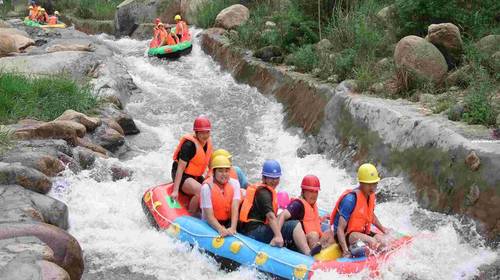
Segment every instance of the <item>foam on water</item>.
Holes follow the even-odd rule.
[[[133,171],[133,178],[112,182],[109,170],[117,159],[99,160],[93,169],[76,174],[66,171],[64,175],[68,188],[55,188],[51,194],[67,203],[70,211],[70,232],[79,240],[84,252],[86,267],[84,279],[253,279],[263,276],[253,269],[243,268],[230,273],[222,272],[211,258],[158,232],[149,226],[140,206],[140,200],[145,189],[170,180],[171,157],[179,137],[190,130],[193,118],[201,113],[207,115],[213,122],[213,138],[216,148],[223,147],[234,153],[234,164],[241,166],[253,181],[258,180],[261,164],[265,159],[273,158],[281,162],[284,174],[280,187],[297,196],[301,178],[308,173],[319,175],[322,185],[319,201],[320,207],[329,209],[345,188],[353,186],[354,180],[342,169],[335,167],[335,163],[321,155],[313,154],[298,158],[296,150],[306,141],[301,134],[285,129],[283,125],[283,107],[272,98],[261,95],[253,88],[236,83],[229,74],[223,72],[199,47],[199,42],[195,43],[192,54],[177,61],[161,61],[144,57],[147,42],[128,39],[113,40],[105,36],[98,38],[116,49],[126,62],[128,70],[142,93],[132,96],[127,108],[141,130],[141,134],[128,138],[129,154],[121,164]],[[430,212],[419,208],[415,201],[406,197],[377,205],[376,212],[383,224],[403,232],[418,236],[411,245],[395,254],[380,270],[384,279],[469,279],[478,274],[479,266],[497,261],[498,254],[482,245],[484,241],[480,237],[468,235],[468,243],[464,241],[461,228],[467,226],[454,217]],[[333,272],[317,272],[314,279],[347,279]],[[361,273],[348,279],[364,279],[369,274]]]

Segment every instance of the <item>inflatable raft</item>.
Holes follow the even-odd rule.
[[[41,24],[38,22],[31,20],[27,17],[24,20],[24,24],[31,27],[50,28],[66,28],[66,24],[62,23],[63,22],[58,22],[58,24],[54,24],[50,25],[46,24]]]
[[[164,46],[156,47],[155,48],[151,47],[148,50],[148,56],[154,56],[160,58],[168,58],[173,59],[178,58],[183,55],[186,55],[190,53],[192,49],[192,43],[191,36],[190,34],[186,40],[175,45],[168,45]],[[175,28],[176,27],[172,28],[172,32],[175,33]]]
[[[227,262],[236,265],[254,266],[259,270],[279,278],[288,279],[309,279],[316,270],[324,271],[335,270],[339,273],[346,274],[352,274],[368,268],[372,272],[376,273],[379,263],[386,260],[394,250],[408,243],[412,238],[402,235],[392,245],[390,251],[378,255],[359,258],[341,258],[338,246],[334,245],[323,251],[319,254],[328,254],[337,256],[334,260],[326,261],[314,260],[316,259],[285,248],[273,247],[240,234],[223,238],[204,221],[189,215],[186,209],[189,199],[180,193],[177,201],[171,199],[169,195],[172,191],[173,183],[149,188],[144,194],[142,200],[142,205],[150,223],[159,230],[164,230],[171,236],[192,245],[196,245],[211,255],[215,256],[218,261]]]

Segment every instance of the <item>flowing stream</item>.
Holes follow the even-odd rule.
[[[128,137],[127,151],[121,158],[121,164],[133,171],[133,178],[112,182],[109,169],[118,159],[99,160],[93,169],[74,174],[70,171],[64,173],[67,188],[54,188],[51,194],[68,204],[70,216],[70,232],[82,245],[86,266],[83,279],[253,279],[266,277],[253,268],[244,268],[228,273],[220,270],[213,259],[151,227],[141,209],[140,200],[143,193],[150,186],[170,181],[171,157],[180,136],[191,130],[193,118],[202,113],[212,119],[214,147],[227,149],[233,153],[235,163],[245,170],[252,182],[259,178],[260,166],[266,158],[278,159],[284,172],[280,188],[297,195],[301,178],[308,173],[316,174],[321,179],[322,189],[319,199],[319,207],[330,209],[344,189],[356,185],[353,177],[321,154],[314,154],[298,157],[297,150],[307,139],[296,129],[285,129],[283,107],[274,98],[262,95],[254,88],[238,83],[201,50],[199,42],[196,38],[192,53],[176,61],[164,61],[148,58],[144,52],[148,42],[128,39],[115,40],[101,35],[101,40],[115,49],[116,55],[124,58],[127,69],[142,92],[131,97],[126,109],[132,115],[141,131],[139,135]],[[386,178],[379,188],[398,188],[399,197],[378,204],[376,212],[382,223],[399,231],[418,236],[412,244],[399,252],[381,268],[382,279],[475,279],[481,266],[498,262],[498,252],[485,246],[484,241],[470,224],[455,217],[431,212],[420,208],[413,197],[411,189],[397,178]],[[348,279],[332,272],[315,273],[314,279]],[[365,279],[368,273],[361,273],[349,279]]]

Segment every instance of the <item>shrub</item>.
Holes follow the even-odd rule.
[[[123,1],[117,0],[104,1],[92,0],[83,0],[78,2],[75,14],[79,17],[85,19],[109,20],[114,18],[116,10],[116,7]]]
[[[210,0],[212,1],[207,1],[203,4],[198,7],[196,15],[195,24],[203,28],[208,28],[214,26],[217,15],[225,8],[240,2],[236,0]]]
[[[401,36],[413,34],[423,36],[427,33],[427,27],[431,24],[449,22],[453,23],[461,28],[467,37],[479,37],[489,33],[493,28],[498,32],[500,29],[495,19],[500,8],[500,2],[496,0],[470,1],[449,0],[396,0],[395,3],[397,8],[399,20],[399,25],[401,29]]]
[[[36,78],[14,73],[0,73],[0,123],[7,123],[14,122],[23,118],[33,118],[46,121],[51,120],[61,115],[65,110],[70,109],[85,113],[94,108],[97,104],[97,99],[91,95],[89,87],[80,87],[73,81],[64,77],[52,76]]]
[[[318,63],[318,57],[313,45],[305,45],[298,48],[288,57],[286,62],[297,67],[297,70],[305,72],[311,71]]]
[[[14,141],[13,135],[11,130],[9,130],[3,126],[0,126],[0,154],[4,153],[3,152],[11,147]]]

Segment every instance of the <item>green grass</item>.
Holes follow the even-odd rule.
[[[14,142],[15,141],[11,130],[7,129],[5,126],[1,126],[0,124],[0,154],[1,154],[13,146]]]
[[[81,87],[72,80],[65,77],[54,76],[42,77],[30,77],[15,73],[4,73],[0,72],[0,123],[6,124],[15,122],[24,118],[32,118],[45,121],[53,120],[62,114],[65,110],[70,109],[85,113],[96,107],[98,100],[91,93],[89,87]]]
[[[289,64],[294,65],[298,71],[305,72],[311,71],[318,63],[319,58],[318,57],[313,45],[305,45],[300,47],[290,55],[286,62]]]

